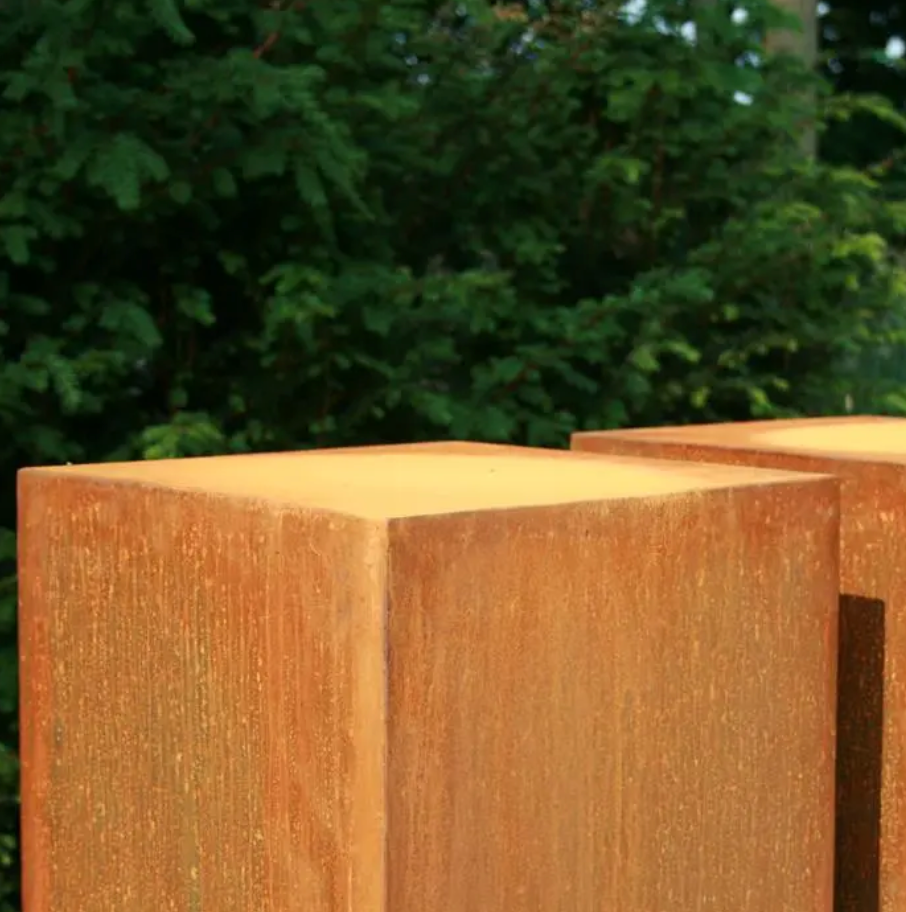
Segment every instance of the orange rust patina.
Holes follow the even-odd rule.
[[[831,473],[841,478],[841,602],[837,801],[837,842],[836,909],[840,912],[901,912],[906,908],[906,420],[871,416],[772,421],[576,434],[572,446],[581,451]]]
[[[460,444],[24,470],[20,475],[23,818],[26,912],[707,912],[830,912],[839,484],[830,478]]]

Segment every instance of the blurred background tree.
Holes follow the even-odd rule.
[[[882,186],[885,199],[901,204],[906,194],[906,146],[904,142],[904,103],[906,99],[906,42],[906,5],[875,0],[838,0],[832,4],[817,3],[822,75],[833,90],[840,116],[830,118],[821,142],[821,156],[831,164],[845,164],[865,171]],[[901,412],[906,406],[906,358],[898,341],[906,324],[902,311],[896,308],[876,329],[884,335],[877,344],[850,358],[843,368],[856,377],[853,393],[855,408],[870,408],[875,390],[883,389],[882,406]]]

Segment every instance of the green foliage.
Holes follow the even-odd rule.
[[[847,403],[905,411],[903,392],[856,375],[862,351],[881,344],[890,359],[902,352],[904,275],[898,247],[904,212],[874,171],[801,160],[798,139],[811,80],[793,60],[737,65],[758,52],[763,31],[781,21],[762,0],[747,0],[741,25],[718,3],[698,8],[698,44],[682,37],[690,4],[660,0],[630,20],[612,3],[444,4],[413,0],[251,4],[234,0],[19,1],[0,8],[0,457],[9,482],[0,492],[0,527],[14,527],[13,470],[20,465],[455,437],[561,445],[572,429],[638,423],[689,422],[841,410]],[[13,585],[0,582],[0,664],[0,741],[11,745],[14,736]],[[13,833],[12,767],[0,753],[0,826]],[[5,542],[0,577],[10,579],[12,552]],[[856,115],[838,99],[835,124]]]
[[[0,910],[16,909],[18,864],[17,843],[18,792],[17,788],[18,764],[13,744],[16,735],[17,685],[16,638],[15,628],[16,612],[16,582],[14,574],[15,536],[10,529],[0,529]]]
[[[906,125],[902,113],[902,100],[906,86],[906,60],[893,58],[886,53],[890,39],[901,39],[902,25],[899,7],[879,0],[836,0],[824,12],[819,31],[824,63],[824,76],[837,92],[821,144],[822,155],[830,163],[847,165],[867,170],[894,206],[901,206],[906,192]],[[853,391],[856,404],[879,399],[888,408],[900,412],[906,407],[906,357],[898,341],[906,327],[906,318],[901,314],[882,319],[879,342],[850,355],[844,366],[859,378]]]

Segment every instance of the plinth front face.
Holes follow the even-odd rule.
[[[837,802],[837,911],[847,912],[899,912],[906,902],[906,572],[906,420],[880,417],[846,417],[634,430],[576,435],[573,445],[582,451],[680,460],[684,462],[729,464],[835,474],[841,481],[841,603]]]
[[[475,446],[452,445],[30,471],[20,479],[23,806],[27,912],[142,912],[249,909],[271,912],[463,912],[730,910],[828,912],[830,905],[836,595],[836,484],[827,479]]]
[[[390,530],[390,665],[388,751],[388,910],[611,911],[831,910],[836,622],[835,511],[829,490],[791,491],[778,488],[653,502],[626,501],[486,517],[431,518]]]

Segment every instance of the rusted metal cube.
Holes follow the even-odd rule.
[[[820,912],[831,908],[839,484],[831,478],[465,444],[447,444],[25,470],[20,474],[23,821],[27,912]]]
[[[840,912],[900,912],[906,908],[906,420],[871,416],[769,421],[576,434],[572,446],[580,451],[829,473],[841,478],[841,603],[837,806],[836,909]]]

